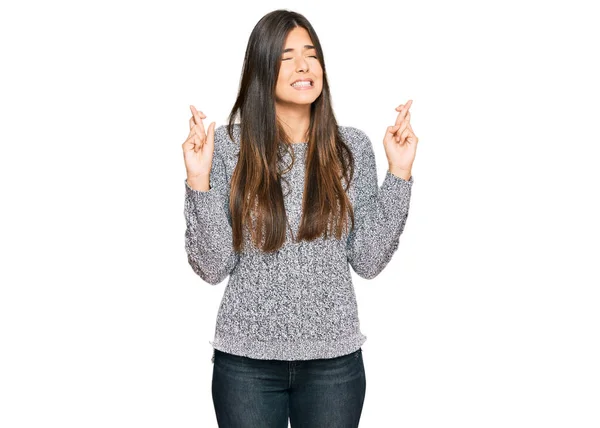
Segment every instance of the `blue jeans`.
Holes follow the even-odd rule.
[[[212,385],[212,396],[219,428],[287,428],[289,419],[292,428],[347,428],[358,427],[366,390],[366,381],[361,348],[347,355],[329,359],[298,360],[292,361],[254,359],[214,350],[214,359]]]

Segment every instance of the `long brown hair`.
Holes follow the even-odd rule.
[[[233,141],[233,130],[238,112],[240,119],[240,148],[238,161],[231,180],[230,205],[234,251],[240,252],[244,244],[244,225],[248,226],[252,242],[264,252],[275,252],[285,243],[288,224],[284,203],[279,166],[281,159],[280,142],[289,150],[292,143],[276,116],[275,99],[275,89],[279,72],[281,55],[287,35],[294,28],[299,26],[306,29],[315,47],[323,72],[322,92],[311,105],[306,161],[304,194],[302,204],[302,217],[295,241],[311,241],[324,235],[325,240],[333,232],[337,240],[341,238],[343,229],[348,225],[348,216],[339,214],[348,212],[354,228],[354,212],[346,192],[354,174],[354,157],[340,135],[332,106],[323,53],[318,36],[307,19],[301,14],[286,10],[275,10],[262,17],[251,33],[246,50],[238,96],[230,113],[227,127],[229,136]],[[342,186],[341,178],[346,179],[346,187]]]

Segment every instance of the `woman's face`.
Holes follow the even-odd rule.
[[[310,106],[318,97],[321,93],[322,89],[322,81],[323,71],[317,56],[316,48],[312,47],[312,42],[306,29],[302,27],[296,27],[290,31],[286,39],[284,50],[281,57],[281,65],[277,81],[275,94],[276,96],[276,104],[281,107],[306,106]],[[310,80],[310,86],[305,83],[302,86],[292,86],[292,84],[299,80]]]

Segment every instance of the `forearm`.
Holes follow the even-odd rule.
[[[378,275],[390,261],[399,244],[399,238],[403,231],[408,215],[411,194],[412,180],[404,180],[389,172],[376,193],[372,194],[369,200],[363,202],[359,215],[360,220],[356,224],[354,230],[350,233],[347,244],[347,253],[348,259],[357,274],[366,279],[371,279]]]
[[[239,255],[233,251],[233,237],[228,212],[227,195],[219,191],[223,188],[216,186],[208,191],[200,191],[192,189],[189,182],[186,186],[185,206],[184,211],[186,223],[185,246],[188,256],[188,260],[193,269],[202,279],[211,284],[216,284],[222,281],[232,270],[239,260]]]

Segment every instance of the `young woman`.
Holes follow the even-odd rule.
[[[410,126],[410,101],[396,108],[398,115],[395,124],[387,128],[383,141],[389,167],[382,185],[378,187],[374,151],[368,136],[358,128],[338,125],[333,112],[323,53],[316,32],[304,16],[287,10],[276,10],[264,16],[253,29],[247,46],[239,92],[227,124],[216,128],[213,121],[206,132],[202,121],[208,116],[191,106],[190,133],[183,147],[187,178],[185,184],[185,246],[192,269],[205,281],[215,286],[230,275],[218,313],[214,337],[212,395],[219,427],[287,428],[289,417],[292,427],[358,427],[367,385],[361,347],[367,337],[360,331],[356,299],[349,266],[361,277],[370,279],[380,274],[396,250],[407,218],[413,180],[411,172],[418,140]]]

